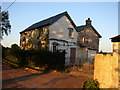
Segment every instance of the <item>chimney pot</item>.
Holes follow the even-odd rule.
[[[86,25],[91,25],[92,20],[91,22],[90,18],[89,17],[87,21],[86,19]]]

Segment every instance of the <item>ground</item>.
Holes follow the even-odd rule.
[[[29,71],[31,70],[19,69],[14,69],[7,65],[3,64],[2,78],[2,82],[3,86],[2,88],[82,88],[83,84],[84,81],[85,83],[85,81],[90,79],[93,78],[93,74],[90,73],[92,72],[86,73],[88,72],[76,72],[74,71],[68,74],[56,72],[53,72],[45,74],[41,74],[37,72]]]

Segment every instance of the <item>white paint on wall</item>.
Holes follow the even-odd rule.
[[[69,65],[70,61],[70,48],[76,48],[77,44],[76,45],[77,39],[77,34],[78,36],[77,32],[71,23],[69,19],[65,16],[62,17],[56,22],[50,26],[49,27],[49,39],[52,39],[50,38],[55,39],[59,39],[57,40],[49,40],[49,50],[52,51],[53,51],[53,47],[52,43],[55,42],[59,43],[58,48],[58,50],[65,50],[66,52],[66,57],[65,55],[66,59],[65,61],[66,63],[65,64],[66,66]],[[68,28],[72,28],[74,33],[74,38],[69,37],[69,32]],[[60,40],[66,40],[64,41],[58,41]],[[66,41],[68,42],[65,42]]]
[[[56,22],[49,27],[50,31],[49,32],[49,39],[52,38],[64,40],[71,42],[77,42],[77,33],[75,29],[68,18],[65,16],[62,17]],[[68,28],[73,28],[74,34],[74,38],[70,38],[69,36],[69,32]]]

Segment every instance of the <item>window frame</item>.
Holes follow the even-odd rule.
[[[68,35],[69,33],[69,37],[73,39],[74,37],[74,29],[72,28],[68,28],[69,32]]]

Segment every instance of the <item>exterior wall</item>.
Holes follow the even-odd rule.
[[[76,65],[80,66],[84,66],[83,65],[87,60],[88,56],[88,52],[87,48],[83,47],[81,47],[77,46],[77,54]]]
[[[60,44],[57,46],[57,49],[62,51],[65,50],[66,52],[66,56],[65,56],[66,58],[65,62],[65,66],[68,66],[70,63],[69,59],[70,55],[69,47],[67,42],[59,41],[54,40],[50,40],[49,43],[50,44],[49,49],[51,51],[53,51],[53,47],[52,43],[56,42]]]
[[[114,42],[113,45],[113,55],[108,54],[106,55],[101,54],[97,54],[95,58],[94,69],[94,79],[97,79],[99,81],[101,89],[102,88],[116,88],[120,87],[119,85],[120,83],[119,79],[120,77],[120,72],[119,68],[120,70],[119,66],[120,68],[119,64],[120,60],[119,59],[120,55],[119,51],[120,53],[120,42]]]
[[[119,79],[118,86],[119,84],[118,88],[120,88],[120,42],[113,42],[113,51],[114,53],[118,53],[118,57],[117,55],[118,59],[118,77]]]
[[[78,41],[77,41],[79,46],[86,46],[88,48],[98,51],[99,47],[99,38],[97,34],[96,34],[92,28],[88,28],[79,32],[78,33]]]
[[[94,50],[90,50],[85,47],[81,47],[77,46],[77,56],[76,65],[81,66],[82,66],[87,62],[91,63],[92,64],[93,64],[95,56],[97,52]]]
[[[120,50],[120,42],[113,42],[113,52],[119,53],[120,52],[119,48]]]
[[[27,49],[32,49],[35,48],[33,49],[43,48],[47,48],[48,46],[49,41],[48,40],[48,36],[49,32],[48,34],[49,28],[47,26],[46,27],[34,29],[34,30],[27,31],[22,33],[20,39],[20,48],[22,49],[29,50]]]
[[[95,56],[97,52],[98,51],[92,50],[88,50],[88,62],[93,63]]]
[[[55,40],[50,40],[49,44],[50,44],[49,50],[53,51],[52,50],[52,46],[53,47],[52,43],[55,42],[59,43],[58,48],[58,49],[62,50],[66,50],[66,54],[67,52],[66,57],[66,66],[69,65],[70,61],[69,59],[70,57],[70,48],[74,48],[72,47],[76,48],[77,38],[77,33],[75,29],[69,20],[66,16],[64,16],[61,18],[56,22],[50,26],[49,37],[49,39],[57,39]],[[73,38],[69,37],[69,32],[68,28],[72,28],[74,33],[74,37]]]
[[[78,57],[77,61],[81,63],[80,65],[81,67],[84,63],[84,62],[88,61],[87,62],[93,63],[93,58],[94,60],[95,55],[99,49],[99,37],[98,36],[91,27],[88,28],[79,32],[78,31],[77,45],[78,45],[77,49],[78,47],[77,52],[78,53],[77,56]]]
[[[65,40],[72,43],[76,43],[77,39],[77,33],[75,29],[68,18],[65,16],[64,16],[61,18],[56,22],[50,26],[49,39],[52,38],[63,40]],[[74,38],[70,38],[69,36],[69,32],[68,28],[73,28],[74,34]]]

